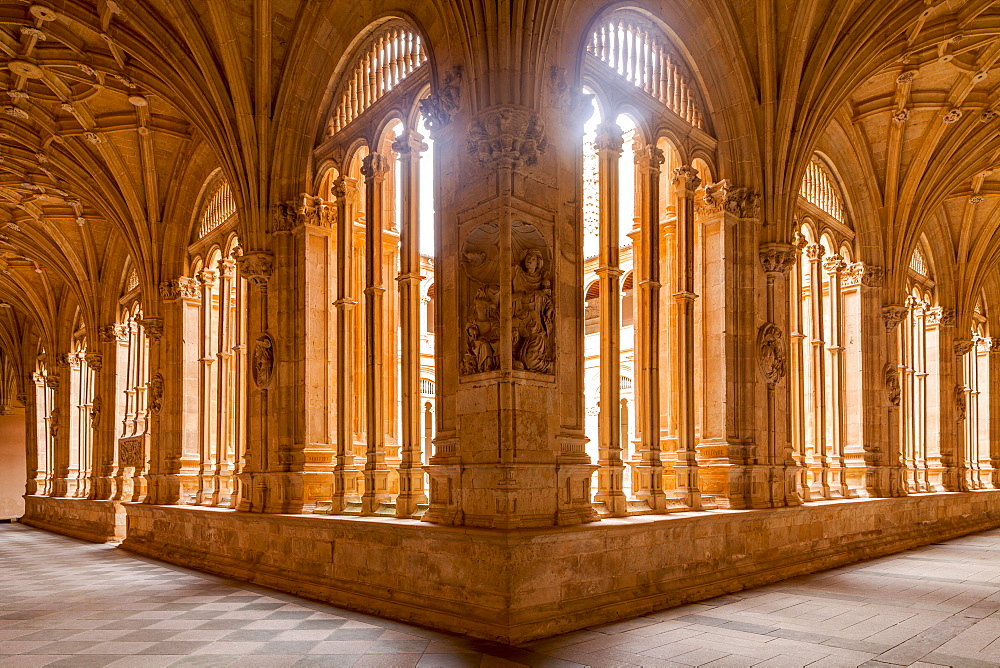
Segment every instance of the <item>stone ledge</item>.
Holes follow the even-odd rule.
[[[44,497],[25,495],[25,512],[20,521],[27,525],[97,543],[112,542],[120,542],[125,538],[126,516],[121,502],[115,501]]]
[[[122,547],[154,558],[252,582],[348,608],[509,643],[519,643],[761,585],[974,532],[1000,526],[1000,490],[921,495],[894,499],[865,499],[823,502],[773,510],[727,510],[617,519],[573,527],[508,531],[437,526],[410,520],[257,514],[194,507],[124,504],[129,530]]]

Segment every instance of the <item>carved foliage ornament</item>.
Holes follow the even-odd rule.
[[[891,331],[906,318],[908,311],[906,306],[887,306],[882,308],[882,317],[887,331]]]
[[[974,346],[974,341],[965,339],[967,340],[955,340],[953,344],[954,354],[959,357],[964,356],[972,350]]]
[[[141,326],[143,327],[147,337],[154,341],[159,341],[163,333],[163,318],[159,317],[143,317],[140,322]]]
[[[243,254],[238,260],[241,275],[250,281],[257,284],[266,283],[273,274],[273,257],[271,253],[260,251]]]
[[[705,212],[710,213],[726,212],[734,215],[742,219],[757,218],[759,214],[759,194],[752,190],[744,187],[738,188],[733,186],[730,181],[725,179],[716,183],[705,185],[704,194],[702,199]]]
[[[773,323],[767,322],[759,328],[757,340],[757,355],[758,367],[769,386],[773,388],[786,374],[786,358],[783,331]]]
[[[305,194],[301,194],[299,202],[291,202],[279,203],[276,207],[275,215],[273,219],[273,232],[287,232],[306,224],[324,227],[333,227],[336,222],[336,208],[334,204],[327,202],[320,197],[315,197]]]
[[[539,155],[545,151],[547,144],[543,124],[538,115],[524,110],[506,107],[489,110],[479,115],[471,124],[467,145],[469,154],[476,156],[482,165],[496,170],[529,167],[537,164]]]
[[[928,324],[946,327],[954,326],[956,314],[954,309],[942,307],[933,307],[928,310]]]
[[[462,66],[458,65],[450,69],[444,77],[441,85],[436,92],[420,101],[420,109],[425,119],[426,126],[433,132],[437,131],[448,125],[459,108],[461,92],[460,86],[463,74]]]
[[[898,372],[895,365],[888,363],[884,367],[883,373],[885,389],[888,402],[893,406],[899,406],[901,401],[901,389]]]
[[[191,278],[182,276],[175,280],[164,281],[160,283],[159,288],[161,300],[165,302],[172,302],[181,299],[196,299],[200,296],[197,280]]]
[[[85,359],[90,369],[96,372],[100,372],[103,367],[103,357],[100,353],[86,352]]]
[[[758,257],[760,262],[763,267],[765,274],[784,274],[794,265],[796,254],[794,247],[788,244],[765,244],[760,248]]]
[[[274,365],[274,342],[272,338],[269,334],[265,333],[259,336],[254,343],[252,358],[251,372],[254,382],[258,388],[265,389],[269,386],[273,375]]]

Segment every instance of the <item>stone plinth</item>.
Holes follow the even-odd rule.
[[[824,502],[774,510],[723,511],[623,518],[574,527],[504,531],[426,525],[412,520],[248,514],[229,510],[125,504],[129,533],[122,547],[145,555],[363,611],[504,642],[517,643],[732,592],[1000,525],[1000,491]]]
[[[116,501],[45,497],[25,495],[25,512],[20,521],[27,525],[94,542],[122,541],[125,537],[126,516],[121,502]]]

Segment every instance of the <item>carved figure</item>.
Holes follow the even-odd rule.
[[[470,316],[466,323],[466,351],[462,363],[462,374],[472,374],[497,370],[499,366],[498,352],[500,333],[499,300],[499,285],[488,285],[479,289],[473,301]]]
[[[552,373],[553,357],[551,353],[551,341],[554,317],[551,284],[548,278],[542,251],[534,247],[524,252],[521,262],[514,269],[512,292],[513,302],[513,369],[532,371],[538,373]]]
[[[899,406],[901,401],[901,389],[897,368],[891,363],[887,363],[883,370],[885,388],[888,401],[893,406]]]
[[[60,424],[60,409],[56,407],[52,409],[49,418],[49,429],[51,440],[56,441]]]
[[[162,409],[164,386],[164,380],[162,374],[158,372],[150,379],[149,386],[149,410],[152,415],[159,415]]]
[[[273,372],[274,362],[273,341],[268,334],[263,334],[257,338],[255,343],[252,361],[252,373],[255,384],[262,389],[267,388],[270,383]]]
[[[99,425],[103,403],[100,396],[96,396],[92,399],[90,412],[91,426],[96,429]]]
[[[958,421],[962,421],[966,419],[966,399],[965,388],[960,385],[956,385],[954,389],[954,395],[957,418]]]

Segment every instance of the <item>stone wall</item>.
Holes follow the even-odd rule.
[[[8,415],[0,415],[0,462],[4,462],[0,468],[0,520],[18,518],[24,513],[25,473],[26,469],[25,444],[25,420],[23,410],[17,408],[15,413]]]
[[[727,511],[634,517],[575,527],[510,531],[434,526],[410,520],[263,515],[213,509],[125,504],[129,533],[122,546],[142,554],[368,612],[506,642],[517,643],[743,589],[1000,525],[1000,491],[982,491],[879,499],[824,502],[777,510]]]
[[[126,518],[122,503],[117,501],[74,499],[25,495],[25,510],[21,523],[93,542],[118,542],[125,538]]]

